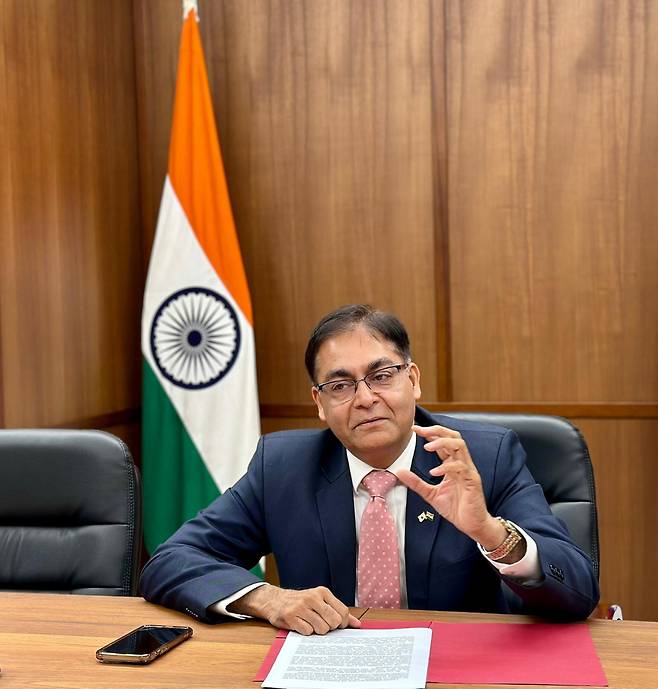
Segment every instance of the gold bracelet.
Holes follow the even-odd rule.
[[[491,551],[485,551],[487,557],[493,561],[498,561],[509,555],[522,539],[521,535],[512,523],[499,516],[495,518],[498,519],[508,532],[508,536],[506,538],[498,547]]]

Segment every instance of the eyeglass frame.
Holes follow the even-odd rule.
[[[372,389],[367,380],[367,378],[383,371],[394,368],[400,373],[411,365],[411,360],[400,364],[393,364],[376,369],[370,372],[360,379],[342,378],[333,379],[320,384],[316,384],[315,388],[321,393],[324,387],[332,383],[342,382],[343,381],[352,383],[354,391],[352,397],[351,397],[337,404],[344,404],[354,399],[356,396],[358,389],[358,383],[363,382],[369,390],[375,394],[380,394],[380,392]]]

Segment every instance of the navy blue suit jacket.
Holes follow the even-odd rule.
[[[140,587],[145,599],[188,613],[204,621],[217,621],[218,616],[208,612],[208,606],[259,580],[249,571],[265,553],[274,553],[282,587],[296,589],[325,586],[347,605],[354,605],[356,578],[356,542],[352,485],[345,450],[330,430],[281,431],[262,437],[245,476],[158,548],[142,572]],[[525,529],[537,543],[543,580],[533,586],[523,586],[499,574],[478,550],[475,542],[437,514],[434,520],[419,522],[417,516],[425,510],[436,511],[411,490],[407,495],[405,548],[408,608],[494,612],[524,612],[562,619],[586,618],[598,602],[598,585],[589,559],[571,540],[563,523],[552,514],[541,489],[525,467],[525,454],[514,432],[503,428],[432,415],[418,407],[415,420],[422,426],[440,424],[460,431],[482,478],[484,494],[491,514],[503,516]],[[431,476],[428,471],[437,464],[436,454],[423,450],[424,441],[419,436],[411,469],[427,482],[436,483],[442,479]]]

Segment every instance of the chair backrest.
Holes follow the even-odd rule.
[[[447,416],[506,427],[516,432],[527,454],[527,465],[536,481],[542,488],[553,513],[565,522],[574,541],[591,558],[597,579],[599,575],[599,541],[593,470],[587,445],[579,430],[565,418],[541,415],[490,413],[460,413],[448,412]]]
[[[141,504],[138,474],[128,448],[121,440],[108,433],[82,430],[25,430],[0,430],[0,589],[108,595],[130,595],[135,594],[141,544]]]

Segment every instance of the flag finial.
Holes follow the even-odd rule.
[[[197,21],[199,21],[199,13],[197,0],[182,0],[183,12],[183,20],[185,20],[191,10],[195,10]]]

